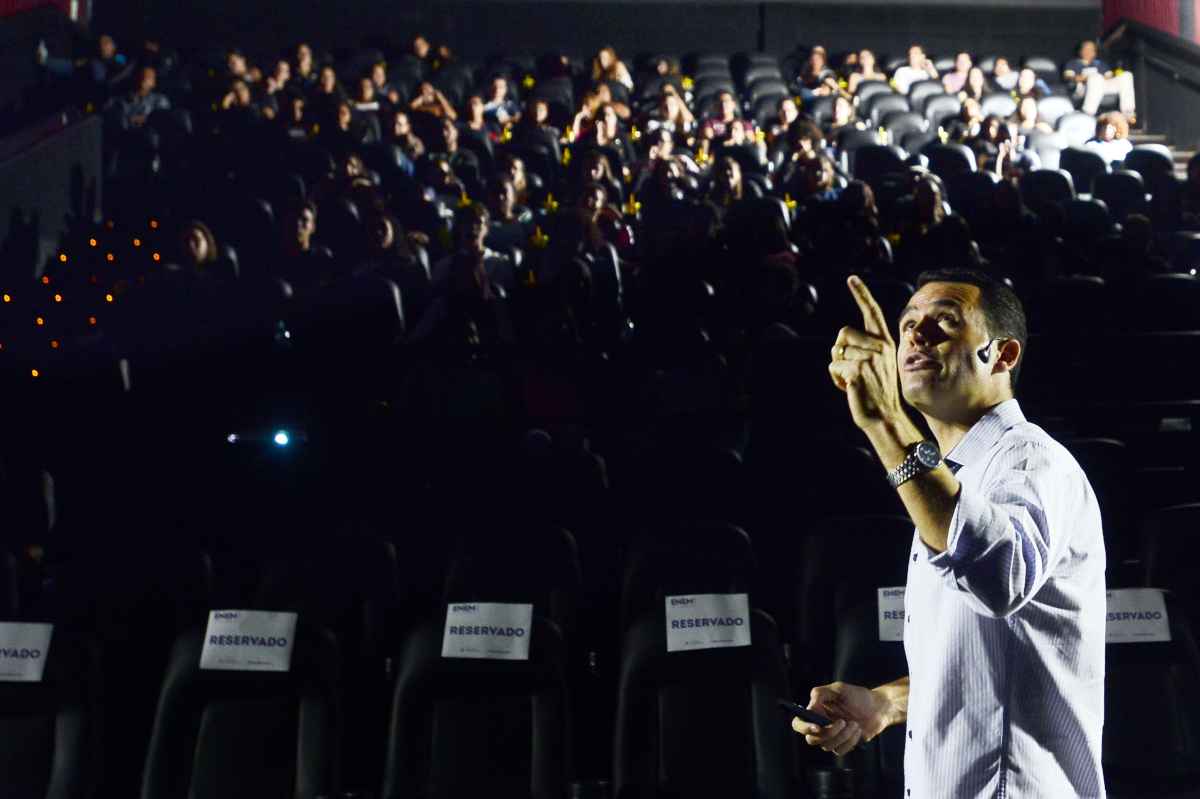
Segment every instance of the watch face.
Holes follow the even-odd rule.
[[[926,468],[935,468],[941,460],[940,452],[936,444],[929,441],[923,441],[918,444],[915,450],[916,457]]]

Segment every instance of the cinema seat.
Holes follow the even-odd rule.
[[[792,698],[783,659],[779,633],[772,619],[760,611],[751,611],[751,646],[667,653],[664,608],[647,613],[626,631],[622,644],[614,750],[613,794],[616,799],[719,796],[725,799],[781,799],[796,796],[795,734],[790,730],[790,717],[775,706],[777,698]]]
[[[100,660],[99,650],[89,637],[55,628],[41,683],[0,681],[0,778],[3,796],[18,799],[92,799],[102,776],[104,765],[100,747],[102,742],[98,726],[104,693],[98,668]]]
[[[338,738],[342,722],[339,692],[338,647],[331,633],[309,626],[301,619],[296,631],[290,672],[282,673],[200,670],[199,665],[205,630],[197,629],[178,637],[165,674],[143,776],[141,799],[258,799],[266,795],[310,799],[333,792],[338,786]]]
[[[1171,637],[1170,642],[1116,643],[1106,646],[1105,679],[1105,719],[1102,750],[1102,761],[1108,795],[1114,799],[1138,799],[1149,796],[1182,798],[1195,795],[1195,786],[1200,783],[1200,648],[1197,644],[1195,620],[1169,592],[1164,595]],[[1147,746],[1141,730],[1157,730],[1154,746]]]
[[[446,611],[416,628],[406,639],[398,657],[392,699],[382,796],[386,799],[475,799],[482,796],[530,799],[561,799],[573,772],[565,644],[556,624],[535,615],[530,633],[529,661],[446,658],[441,656]]]

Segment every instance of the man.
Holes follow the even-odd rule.
[[[519,120],[521,110],[511,95],[506,77],[498,73],[491,78],[489,94],[484,104],[484,114],[489,124],[499,129],[510,123]]]
[[[1075,98],[1082,98],[1081,109],[1088,114],[1095,116],[1102,100],[1107,94],[1117,94],[1119,99],[1119,109],[1133,124],[1137,123],[1133,75],[1128,72],[1115,73],[1097,57],[1097,47],[1095,41],[1087,40],[1080,45],[1077,57],[1063,66],[1063,79],[1069,85],[1074,85]]]
[[[999,88],[1005,91],[1013,91],[1016,87],[1018,79],[1018,73],[1012,69],[1007,59],[1003,57],[996,57],[992,75],[992,82]]]
[[[157,74],[155,69],[146,65],[137,71],[135,90],[124,96],[112,98],[106,106],[106,112],[113,123],[122,131],[141,128],[155,111],[168,110],[172,107],[169,99],[164,95],[156,91],[157,83]]]
[[[978,272],[950,270],[925,274],[900,318],[898,350],[877,304],[860,278],[850,277],[849,287],[864,316],[864,330],[842,328],[833,347],[829,372],[836,386],[846,392],[853,421],[869,438],[916,527],[908,567],[904,641],[910,676],[873,689],[839,683],[813,688],[809,707],[835,720],[826,728],[792,720],[809,743],[842,755],[894,724],[907,724],[905,763],[906,797],[1104,797],[1100,758],[1105,646],[1105,557],[1098,504],[1084,473],[1063,447],[1024,417],[1013,395],[1026,341],[1026,325],[1020,303],[1008,287]],[[902,400],[922,414],[936,440],[928,442],[907,415]]]
[[[938,78],[938,73],[933,63],[926,55],[922,47],[915,44],[908,49],[908,62],[900,67],[894,72],[892,80],[896,90],[900,93],[907,95],[912,84],[921,80]]]

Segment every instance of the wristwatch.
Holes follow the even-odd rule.
[[[942,457],[937,444],[929,439],[912,444],[908,449],[906,458],[898,467],[887,474],[887,480],[892,487],[896,488],[911,479],[934,469],[941,463]]]

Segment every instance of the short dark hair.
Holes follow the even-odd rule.
[[[917,290],[929,283],[937,282],[961,283],[976,286],[980,291],[979,307],[991,338],[1015,339],[1021,343],[1022,351],[1017,363],[1010,372],[1011,387],[1015,394],[1022,365],[1026,354],[1028,337],[1026,317],[1021,301],[1011,287],[1005,283],[985,273],[976,270],[956,268],[923,271],[918,277]]]

